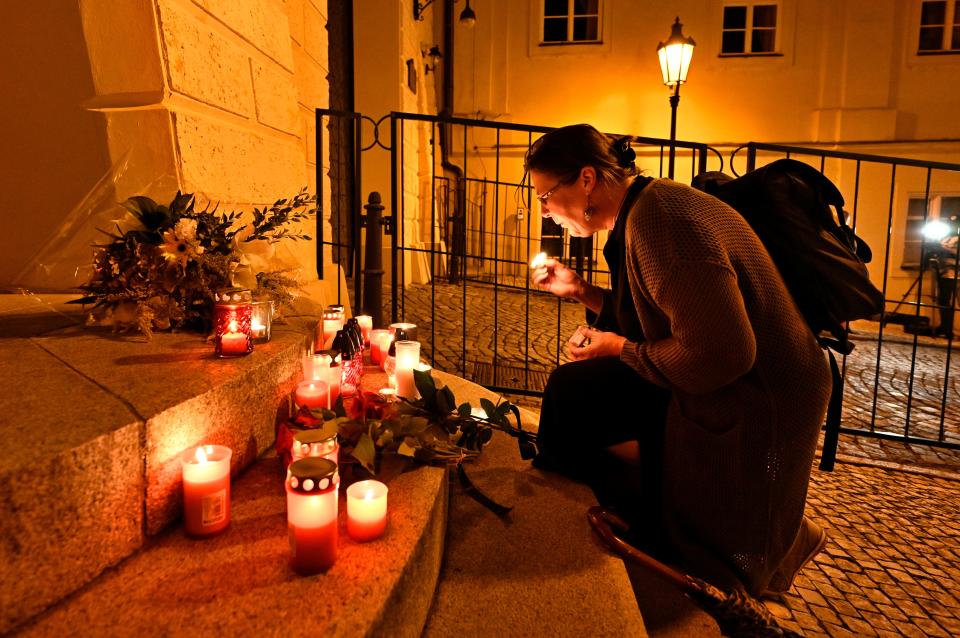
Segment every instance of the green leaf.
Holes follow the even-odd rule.
[[[400,444],[397,450],[397,454],[408,457],[414,457],[418,448],[408,445],[406,441],[405,441]]]
[[[458,407],[457,411],[459,415],[464,417],[468,417],[472,415],[472,407],[469,403],[465,402]]]
[[[485,413],[487,418],[494,420],[497,413],[496,407],[489,399],[481,398],[480,401],[481,406]]]
[[[429,420],[423,417],[416,416],[408,419],[402,426],[401,431],[404,436],[415,436],[424,432],[429,425]]]
[[[453,411],[456,405],[454,396],[451,390],[446,386],[445,386],[439,390],[436,395],[438,410],[445,415]]]
[[[360,464],[372,474],[375,474],[375,465],[376,451],[373,439],[367,433],[363,433],[359,438],[356,445],[352,451],[351,454]]]
[[[422,398],[429,403],[433,398],[436,392],[436,388],[435,383],[430,373],[415,369],[413,372],[415,384]]]

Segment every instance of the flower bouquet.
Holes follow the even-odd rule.
[[[149,338],[154,330],[186,327],[206,331],[211,325],[215,291],[232,286],[239,275],[247,275],[254,284],[254,294],[269,295],[280,305],[294,299],[299,284],[293,270],[268,270],[274,243],[286,240],[310,240],[309,236],[299,231],[299,225],[316,212],[315,199],[304,189],[292,198],[278,200],[271,206],[253,210],[251,225],[243,224],[240,212],[217,213],[216,207],[198,209],[194,195],[178,192],[169,205],[162,205],[147,197],[131,197],[122,204],[135,219],[135,227],[125,230],[117,226],[114,232],[101,230],[110,240],[95,247],[92,278],[80,287],[84,295],[71,303],[93,305],[89,323],[106,322],[119,331],[139,330]]]

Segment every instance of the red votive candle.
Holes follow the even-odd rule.
[[[184,451],[181,456],[184,502],[184,526],[187,533],[192,536],[199,537],[211,536],[225,530],[230,521],[230,465],[232,450],[228,447],[216,445],[206,445]]]
[[[338,494],[339,478],[336,464],[324,458],[308,457],[293,462],[289,467],[289,475],[286,482],[288,525],[288,536],[290,544],[290,565],[297,572],[304,575],[315,574],[329,569],[336,562],[338,538]]]
[[[299,383],[295,392],[295,397],[296,403],[300,406],[306,406],[310,408],[329,408],[329,386],[327,382],[318,380],[308,380]]]

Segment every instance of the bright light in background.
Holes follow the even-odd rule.
[[[946,237],[951,231],[950,226],[945,222],[938,220],[932,220],[925,224],[922,230],[922,233],[925,238],[932,241],[939,241]]]
[[[664,84],[671,87],[686,82],[695,43],[693,39],[682,34],[682,25],[677,17],[675,22],[672,26],[672,32],[666,43],[660,42],[657,49]]]

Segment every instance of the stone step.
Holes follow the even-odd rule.
[[[0,451],[0,592],[0,634],[8,630],[77,589],[142,546],[148,536],[159,532],[180,516],[180,470],[177,455],[186,448],[204,442],[232,447],[234,474],[249,464],[273,444],[277,414],[288,411],[288,398],[301,374],[301,353],[306,322],[294,319],[288,326],[275,326],[272,342],[258,346],[251,355],[235,360],[214,359],[212,346],[200,335],[157,333],[149,343],[140,335],[113,335],[109,330],[82,328],[83,316],[76,307],[64,305],[71,296],[0,295],[0,432],[7,444]]]
[[[447,511],[447,481],[444,469],[425,467],[398,476],[389,484],[389,522],[386,534],[375,542],[357,543],[345,536],[345,505],[341,490],[338,560],[327,573],[306,577],[297,576],[288,565],[289,554],[283,465],[271,452],[233,481],[231,525],[223,534],[204,540],[189,539],[179,525],[153,539],[149,546],[64,601],[19,628],[18,636],[52,636],[81,634],[94,636],[261,635],[306,636],[419,636],[433,597],[441,562]]]

